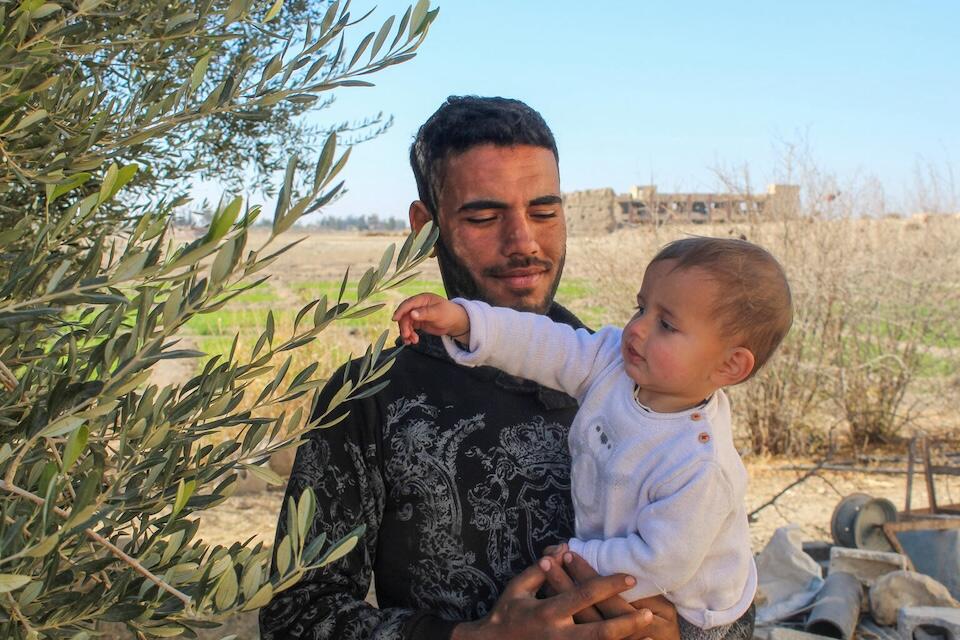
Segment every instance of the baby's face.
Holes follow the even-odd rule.
[[[678,411],[696,405],[719,388],[713,375],[731,348],[730,341],[721,337],[720,324],[711,310],[720,291],[717,283],[701,268],[672,270],[676,261],[667,260],[652,264],[646,271],[637,299],[637,312],[623,329],[622,352],[626,372],[640,387],[640,401],[658,411]]]

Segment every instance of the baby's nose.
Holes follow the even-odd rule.
[[[642,318],[638,318],[628,325],[626,333],[631,339],[638,340],[645,340],[648,333],[647,325]]]

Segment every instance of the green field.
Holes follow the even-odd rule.
[[[268,314],[272,311],[279,336],[285,330],[289,331],[298,312],[304,305],[325,295],[330,303],[337,298],[341,285],[341,280],[301,280],[282,285],[268,281],[230,301],[225,307],[214,312],[196,316],[188,322],[187,331],[199,348],[210,356],[227,353],[236,334],[240,335],[240,344],[253,343],[264,329]],[[374,297],[368,301],[372,304],[383,303],[384,307],[372,314],[359,318],[344,318],[336,321],[318,340],[326,345],[323,354],[317,353],[317,357],[332,365],[341,362],[352,353],[355,340],[345,340],[344,335],[374,340],[384,329],[396,336],[396,329],[390,318],[394,309],[405,298],[421,292],[445,293],[439,280],[416,279]],[[562,281],[556,299],[577,314],[588,326],[599,327],[610,317],[608,309],[591,301],[591,286],[588,280],[570,278]],[[356,299],[356,283],[350,282],[345,289],[344,300],[351,301]]]

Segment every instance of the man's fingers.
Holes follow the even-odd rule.
[[[546,582],[552,591],[551,595],[556,595],[574,590],[578,587],[564,570],[556,558],[551,556],[544,559],[550,561],[550,566],[546,570]],[[577,623],[582,623],[598,621],[604,619],[594,607],[588,607],[572,615],[574,619]],[[541,559],[541,567],[545,564]],[[630,612],[634,611],[630,608]]]
[[[582,557],[571,551],[569,551],[563,554],[563,560],[565,568],[569,575],[576,581],[586,581],[599,575]]]
[[[592,605],[596,604],[632,587],[635,583],[634,578],[620,574],[616,574],[611,576],[600,576],[578,584],[575,588],[552,598],[550,606],[557,616],[571,616]]]
[[[598,622],[593,622],[578,626],[577,631],[587,631],[590,635],[582,637],[616,640],[631,638],[647,637],[646,630],[648,623],[638,612],[637,612]]]
[[[572,552],[568,552],[563,554],[564,567],[566,573],[574,579],[581,582],[586,581],[598,575],[594,569],[580,556]],[[609,619],[624,615],[631,614],[637,609],[617,594],[596,604],[597,611],[605,618]]]
[[[630,614],[638,610],[621,597],[617,595],[600,602],[596,604],[596,608],[604,618],[608,619],[624,615]]]
[[[537,592],[545,582],[546,578],[546,572],[542,565],[546,559],[541,559],[540,563],[532,565],[509,581],[505,587],[502,596],[510,598],[523,597],[535,598]]]

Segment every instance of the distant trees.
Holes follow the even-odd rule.
[[[300,229],[330,231],[403,231],[409,228],[408,221],[397,218],[380,218],[377,213],[365,215],[324,216],[308,221],[302,220],[297,222],[296,227]],[[178,226],[185,227],[204,227],[208,226],[215,212],[205,201],[199,206],[181,208],[175,213],[173,222]],[[253,226],[267,228],[272,226],[272,221],[267,218],[258,218]]]
[[[401,231],[408,228],[408,221],[397,218],[380,218],[376,213],[367,215],[329,216],[324,216],[308,223],[303,223],[303,227],[309,229],[343,231],[347,230],[368,231]]]
[[[283,410],[285,401],[317,392],[316,364],[293,372],[288,352],[316,339],[330,321],[369,312],[368,296],[403,279],[427,251],[433,236],[410,237],[398,252],[392,246],[350,293],[314,301],[300,309],[291,336],[278,335],[272,315],[249,354],[235,346],[226,356],[208,359],[194,378],[163,387],[151,383],[151,367],[163,360],[204,356],[182,345],[177,334],[192,316],[215,310],[258,282],[255,275],[290,246],[276,246],[278,237],[303,215],[316,210],[341,191],[336,179],[350,152],[338,153],[338,124],[310,131],[293,116],[325,102],[333,89],[366,83],[362,77],[412,58],[436,14],[424,0],[352,43],[346,40],[359,21],[346,2],[218,0],[184,3],[155,0],[23,0],[0,3],[0,339],[0,638],[89,638],[97,621],[124,621],[140,638],[184,635],[237,609],[257,609],[311,567],[331,561],[351,548],[357,538],[302,544],[314,503],[309,492],[291,510],[290,534],[277,548],[277,572],[270,573],[270,551],[250,542],[215,548],[198,538],[194,515],[229,498],[239,469],[277,480],[261,463],[273,452],[293,445],[310,425],[308,415]],[[266,174],[284,165],[269,236],[260,246],[248,247],[248,233],[261,211],[229,195],[209,211],[209,225],[204,236],[179,247],[168,239],[172,213],[193,176],[214,175],[234,182],[252,170]],[[385,336],[362,358],[361,382],[374,382],[390,365],[379,358]],[[322,141],[309,167],[286,145],[308,145]],[[345,383],[334,403],[371,391]],[[255,398],[247,397],[253,380],[267,381]],[[228,428],[234,438],[210,438]],[[322,423],[330,408],[318,408]]]

